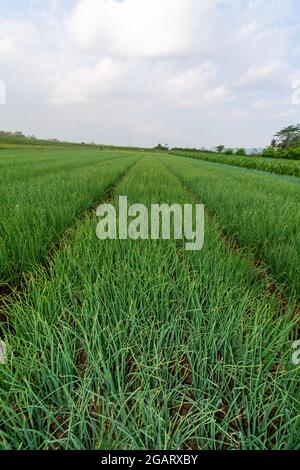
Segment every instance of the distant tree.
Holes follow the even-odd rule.
[[[296,124],[298,125],[292,125],[284,128],[280,131],[276,133],[272,142],[271,146],[274,145],[278,148],[283,149],[287,149],[291,147],[293,147],[300,146],[300,124]],[[275,139],[275,144],[274,142]]]
[[[164,145],[160,143],[155,147],[154,146],[154,150],[163,151],[168,151],[169,149],[169,148],[168,144],[164,144]]]
[[[233,155],[234,154],[234,150],[230,148],[226,148],[224,152],[226,155]]]
[[[240,148],[236,150],[235,154],[239,156],[246,156],[246,150],[244,148]]]
[[[25,135],[20,131],[16,131],[14,134],[16,137],[25,138]]]
[[[225,147],[224,145],[218,145],[216,148],[216,149],[218,153],[222,153],[224,151]]]
[[[280,152],[278,152],[275,148],[269,147],[268,147],[263,150],[262,155],[263,157],[272,158],[280,157]]]

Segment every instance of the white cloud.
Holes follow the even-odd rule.
[[[223,101],[229,101],[234,99],[234,96],[232,95],[230,90],[226,85],[222,84],[223,85],[218,86],[211,90],[206,92],[205,97],[204,95],[204,100],[209,103],[213,103],[217,102],[219,103]]]
[[[27,46],[30,54],[30,49],[37,48],[39,41],[39,34],[38,29],[31,21],[27,19],[23,20],[12,18],[0,17],[0,44],[2,43],[6,49],[6,50],[10,49],[11,54],[22,50]],[[0,61],[3,57],[1,53]]]
[[[174,77],[170,78],[167,83],[167,87],[171,90],[178,92],[183,92],[196,89],[202,86],[206,83],[212,81],[216,79],[216,69],[213,63],[207,63],[196,67],[190,68]]]
[[[86,102],[97,99],[99,96],[103,96],[113,91],[121,74],[121,68],[119,64],[109,59],[103,59],[93,67],[82,67],[74,71],[66,76],[59,79],[54,91],[52,99],[52,102],[57,104],[80,103]]]
[[[268,62],[264,64],[256,65],[251,65],[244,75],[240,79],[238,83],[241,86],[259,86],[265,84],[269,84],[273,83],[282,84],[283,80],[285,81],[287,69],[284,63],[280,61],[275,61],[273,62]]]
[[[273,119],[277,119],[286,118],[290,116],[292,116],[296,114],[296,110],[294,109],[289,109],[287,110],[286,110],[274,113],[270,115],[270,118]]]
[[[61,2],[54,0],[34,0],[35,8],[22,13],[0,16],[0,80],[5,80],[9,94],[8,105],[1,107],[0,127],[20,128],[26,132],[82,140],[98,140],[129,144],[154,144],[163,139],[172,144],[188,146],[212,145],[223,140],[228,146],[261,145],[269,141],[274,129],[266,123],[273,116],[277,116],[278,124],[289,124],[288,120],[296,118],[297,107],[291,115],[292,78],[299,78],[300,37],[296,11],[299,0],[122,0],[72,0]],[[251,133],[246,121],[253,117]],[[236,133],[236,125],[240,118],[240,130]],[[99,137],[99,127],[106,132]],[[259,116],[260,122],[256,122],[254,116]],[[74,7],[62,7],[67,4]]]
[[[195,108],[216,103],[227,101],[232,98],[229,88],[224,84],[219,84],[217,78],[217,71],[215,65],[209,62],[197,67],[191,68],[171,78],[167,82],[167,90],[170,92],[171,96],[180,107],[185,108]]]
[[[0,56],[2,60],[11,59],[16,53],[16,48],[12,42],[7,38],[3,38],[5,39],[0,40]]]
[[[196,0],[126,0],[122,2],[111,0],[79,0],[72,14],[66,21],[66,27],[71,39],[80,49],[94,53],[101,51],[114,55],[133,58],[149,58],[178,57],[190,53],[191,47],[200,45],[204,46],[207,28],[204,20],[214,11],[215,0],[200,2]],[[196,32],[198,34],[197,43],[193,44]],[[208,41],[204,47],[208,47]]]
[[[270,104],[267,100],[263,99],[261,99],[256,101],[251,104],[251,109],[256,110],[262,110],[267,109],[270,105]]]

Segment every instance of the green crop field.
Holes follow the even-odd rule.
[[[217,154],[198,151],[171,151],[170,154],[208,161],[229,165],[251,169],[255,169],[277,174],[295,176],[300,177],[300,160],[289,160],[270,158],[255,156],[245,156]]]
[[[1,238],[0,243],[0,274],[2,283],[14,283],[35,265],[44,259],[53,241],[57,240],[64,229],[68,228],[81,213],[92,205],[135,161],[137,157],[133,154],[126,154],[119,152],[89,150],[84,152],[80,150],[52,150],[46,149],[41,151],[11,151],[0,155],[1,176],[0,197],[1,202],[0,217]]]
[[[92,148],[84,146],[62,147],[41,144],[35,148],[2,148],[0,155],[0,335],[6,345],[6,363],[0,366],[0,450],[140,449],[145,450],[234,450],[299,449],[299,367],[292,362],[293,342],[299,338],[300,224],[300,181],[295,177],[264,172],[157,152]],[[96,235],[96,206],[106,202],[117,205],[119,196],[127,195],[130,204],[205,204],[205,241],[202,251],[186,251],[183,240],[99,240]],[[275,173],[280,172],[274,162]]]

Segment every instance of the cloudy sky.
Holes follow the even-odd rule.
[[[293,104],[293,82],[300,79],[300,0],[0,0],[0,81],[6,82],[6,105],[0,105],[0,129],[19,130],[42,137],[55,137],[68,140],[152,146],[161,141],[174,146],[211,147],[220,143],[230,146],[260,147],[269,143],[274,132],[286,125],[300,121],[300,105]]]

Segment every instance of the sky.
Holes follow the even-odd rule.
[[[0,82],[6,86],[6,104],[0,104],[0,130],[18,130],[40,137],[121,145],[154,146],[160,142],[179,147],[211,147],[221,144],[231,147],[262,147],[269,144],[274,133],[283,127],[300,121],[300,103],[292,98],[300,86],[300,0],[0,0]]]

